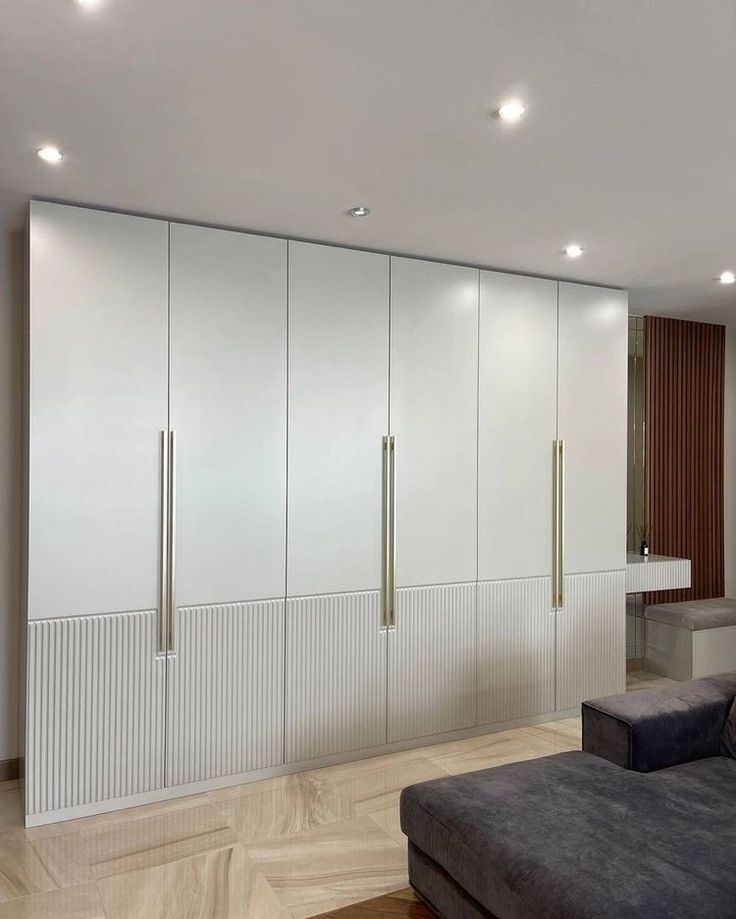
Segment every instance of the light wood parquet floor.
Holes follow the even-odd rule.
[[[305,919],[326,914],[343,919],[378,919],[382,916],[422,918],[429,914],[407,889],[406,844],[398,823],[398,797],[404,785],[577,748],[581,743],[579,718],[490,734],[103,815],[26,830],[22,824],[21,790],[18,782],[0,783],[0,919]],[[631,689],[663,684],[642,673],[628,675]]]

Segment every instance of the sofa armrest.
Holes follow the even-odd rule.
[[[716,755],[722,752],[721,738],[725,722],[736,695],[736,672],[686,682],[660,689],[639,691],[588,701],[582,705],[583,735],[583,749],[625,768],[641,772],[648,772]]]

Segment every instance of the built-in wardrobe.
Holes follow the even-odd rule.
[[[624,613],[627,297],[620,291],[35,201],[29,219],[27,600],[25,721],[26,821],[32,825],[471,732],[574,710],[583,698],[623,690],[625,662]]]

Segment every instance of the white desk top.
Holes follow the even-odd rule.
[[[681,561],[685,560],[675,557],[656,555],[643,556],[638,553],[627,553],[627,565],[638,564],[645,564],[655,562],[666,562]]]

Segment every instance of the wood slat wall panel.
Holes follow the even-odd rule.
[[[690,589],[653,592],[644,596],[647,604],[724,596],[724,540],[723,491],[725,326],[658,317],[645,317],[646,506],[652,552],[658,554],[692,559],[692,576]]]

